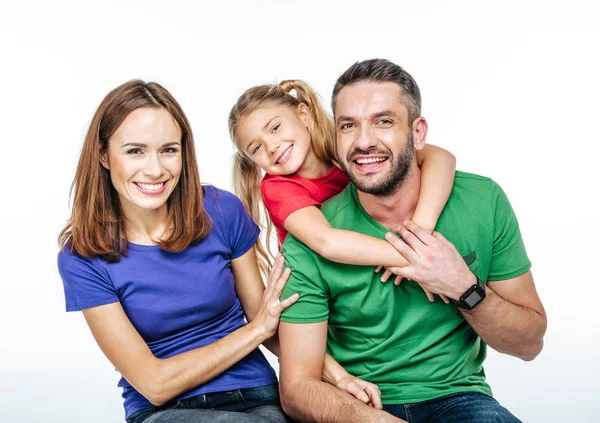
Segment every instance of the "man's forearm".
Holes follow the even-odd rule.
[[[461,309],[464,318],[473,328],[486,344],[500,352],[515,356],[527,361],[532,360],[540,353],[543,345],[543,336],[546,330],[546,319],[535,311],[529,308],[514,304],[504,299],[488,286],[486,290],[486,297],[477,307],[470,311]]]
[[[348,394],[331,385],[324,382],[310,379],[305,379],[281,385],[281,400],[284,411],[293,419],[300,421],[331,423],[366,422],[396,423],[404,421],[382,411],[369,407]]]

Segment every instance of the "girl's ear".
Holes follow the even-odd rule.
[[[428,129],[428,124],[424,117],[419,117],[412,123],[412,130],[414,146],[415,150],[421,150],[424,148],[426,140]]]
[[[310,115],[310,108],[304,103],[300,103],[297,107],[297,112],[300,118],[307,127],[308,127]]]

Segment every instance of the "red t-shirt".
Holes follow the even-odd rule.
[[[348,177],[337,167],[333,166],[332,170],[322,177],[311,179],[304,178],[296,175],[286,176],[273,176],[266,173],[260,185],[262,198],[276,230],[280,247],[287,233],[284,227],[284,223],[288,216],[294,212],[305,207],[312,206],[320,207],[321,203],[327,199],[341,192],[349,182]]]

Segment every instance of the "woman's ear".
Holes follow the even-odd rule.
[[[424,148],[426,141],[427,134],[428,130],[428,122],[421,116],[413,121],[412,127],[413,141],[415,150],[420,150]]]
[[[102,152],[101,150],[100,157],[100,162],[103,167],[108,170],[110,170],[110,166],[108,158],[108,152],[106,151]]]

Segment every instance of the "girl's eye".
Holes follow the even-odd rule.
[[[272,133],[276,132],[279,128],[281,124],[279,124],[275,125],[271,130],[271,134]]]
[[[252,154],[254,154],[259,150],[261,145],[259,144],[255,145],[252,149]]]
[[[135,149],[131,149],[127,151],[127,154],[141,154],[142,152],[143,151],[139,148],[133,148]]]

